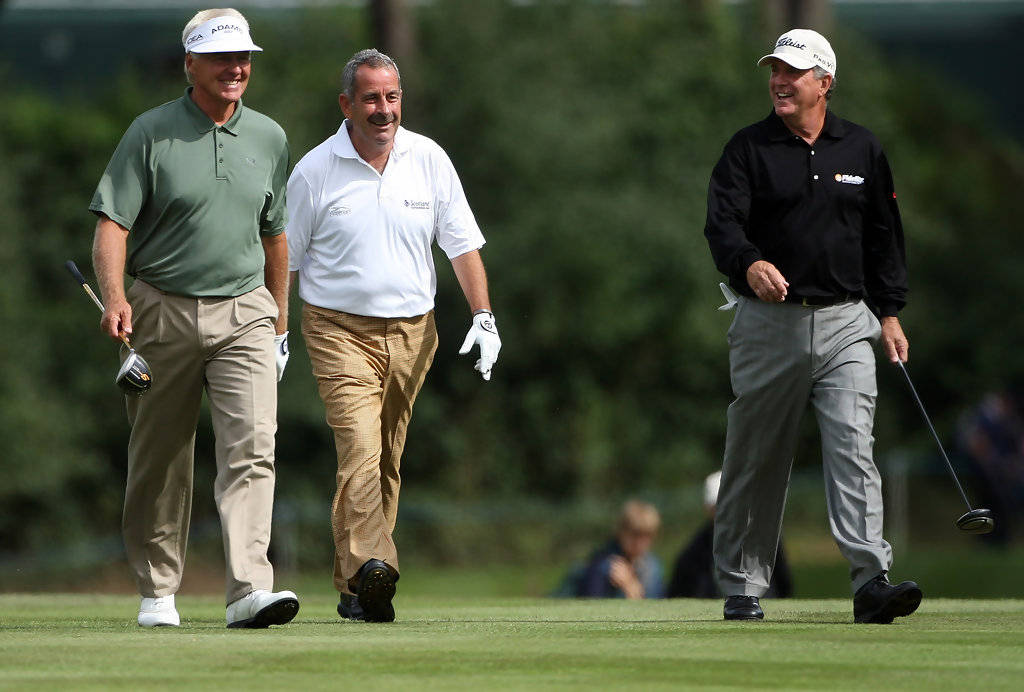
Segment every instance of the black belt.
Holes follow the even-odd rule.
[[[800,296],[793,294],[788,294],[784,302],[796,304],[806,307],[821,307],[830,306],[850,301],[859,297],[851,294],[846,294],[827,296]]]

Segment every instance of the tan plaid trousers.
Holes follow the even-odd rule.
[[[432,311],[414,318],[381,318],[354,315],[305,304],[302,316],[302,330],[321,398],[325,405],[327,422],[334,434],[338,463],[332,513],[332,525],[335,544],[334,583],[340,593],[352,593],[357,572],[368,559],[381,559],[398,573],[398,556],[392,534],[395,528],[400,487],[400,462],[413,405],[433,360],[438,341]]]

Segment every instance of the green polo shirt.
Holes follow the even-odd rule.
[[[130,231],[126,272],[168,293],[191,296],[237,296],[263,285],[264,254],[259,234],[275,235],[284,231],[286,223],[285,194],[289,154],[285,133],[275,121],[238,103],[231,119],[219,127],[190,99],[190,87],[183,97],[146,112],[134,120],[119,143],[91,200],[90,211],[105,215]]]

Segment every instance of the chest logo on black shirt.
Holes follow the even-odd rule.
[[[404,201],[404,206],[411,209],[416,209],[429,210],[431,206],[431,202],[428,200],[424,201],[408,200],[408,199]]]
[[[834,178],[837,182],[855,185],[860,185],[864,183],[865,179],[864,177],[860,176],[846,174],[836,173]]]

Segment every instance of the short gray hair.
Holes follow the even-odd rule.
[[[355,95],[355,76],[358,68],[364,65],[377,69],[387,69],[394,72],[401,88],[401,77],[397,65],[393,59],[373,48],[369,48],[358,52],[347,62],[342,71],[341,84],[342,92],[352,100]]]
[[[815,65],[812,69],[813,73],[815,79],[822,80],[827,75],[832,74],[819,65]],[[836,81],[835,75],[832,75],[832,82],[828,90],[825,95],[826,100],[830,100],[832,97]]]
[[[240,20],[248,28],[248,23],[242,13],[233,8],[214,8],[198,11],[186,24],[182,33],[182,45],[186,41],[190,33],[201,24],[212,19],[220,17],[231,17]],[[192,77],[185,65],[184,71],[189,84],[192,84]]]

